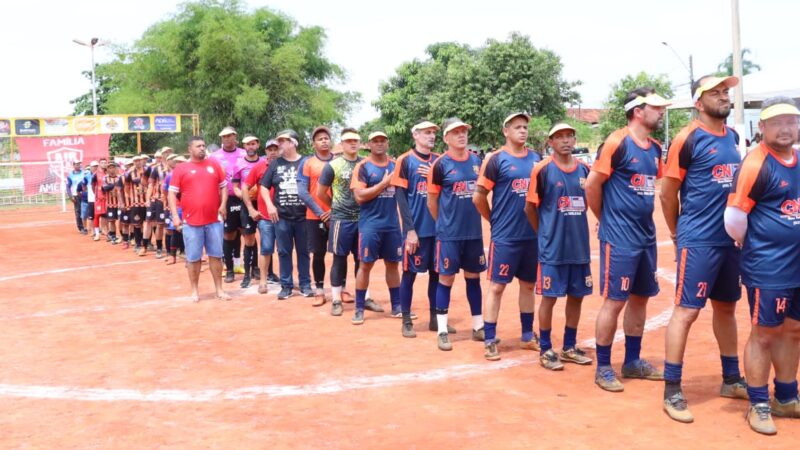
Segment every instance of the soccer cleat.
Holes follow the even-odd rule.
[[[233,272],[237,274],[244,274],[245,272],[244,267],[241,265],[236,265],[234,268]]]
[[[410,321],[406,322],[403,322],[402,325],[401,329],[403,337],[408,338],[414,338],[416,337],[416,333],[413,328],[413,323]]]
[[[800,418],[800,397],[796,397],[785,404],[773,398],[770,405],[771,407],[772,414],[779,417],[794,418]]]
[[[400,306],[398,306],[392,308],[391,317],[394,318],[398,318],[402,319],[402,311]],[[416,314],[412,312],[410,312],[410,316],[411,320],[415,320],[418,318]]]
[[[292,297],[292,288],[290,287],[282,287],[277,296],[278,301],[279,300],[283,300],[288,299],[291,295]],[[230,276],[233,276],[232,272]]]
[[[354,301],[354,297],[350,293],[346,291],[342,291],[341,294],[342,302],[345,303],[353,303]]]
[[[563,370],[563,366],[564,367],[555,351],[551,348],[544,353],[539,356],[539,361],[540,365],[546,369],[554,371],[558,371]]]
[[[354,325],[360,325],[364,323],[364,311],[360,310],[356,310],[350,322]]]
[[[485,334],[484,327],[479,328],[481,329],[476,330],[472,329],[472,340],[481,342],[485,341]]]
[[[453,347],[451,342],[449,341],[449,337],[447,333],[438,333],[437,344],[439,350],[446,351],[451,351]]]
[[[301,287],[300,291],[302,296],[308,298],[312,297],[314,296],[314,292],[311,288],[310,286],[303,286],[305,287]]]
[[[147,249],[144,247],[139,247],[141,248],[137,249],[136,254],[141,257],[142,257],[146,256],[147,252]]]
[[[331,311],[331,315],[334,316],[341,316],[343,313],[343,309],[341,301],[333,301],[332,304]]]
[[[149,251],[154,251],[156,250],[155,246],[151,243],[148,243],[146,246],[146,250]]]
[[[249,287],[251,283],[251,279],[249,276],[245,275],[242,280],[240,284],[240,288],[245,289]]]
[[[226,272],[224,280],[225,283],[233,283],[234,281],[234,273],[231,271],[227,272]]]
[[[676,421],[683,423],[692,423],[694,420],[693,414],[689,411],[687,402],[682,392],[678,391],[667,399],[664,399],[663,408],[669,417]]]
[[[493,341],[489,343],[485,343],[485,351],[484,356],[487,360],[492,361],[496,361],[501,359],[500,353],[497,348],[497,341]]]
[[[533,337],[530,341],[526,341],[520,340],[519,345],[521,349],[537,351],[540,351],[540,344],[538,336],[534,332]]]
[[[164,256],[163,250],[157,250],[156,253],[155,258],[158,259],[162,259]]]
[[[650,363],[643,359],[638,359],[622,366],[622,378],[629,378],[642,379],[654,381],[664,381],[663,373],[657,369]]]
[[[278,277],[274,274],[268,274],[267,279],[268,284],[273,284],[275,285],[280,284],[280,281]]]
[[[373,312],[380,313],[386,312],[385,311],[383,307],[382,307],[372,299],[366,299],[365,304],[365,309]]]
[[[740,377],[736,382],[732,383],[728,383],[722,382],[720,390],[720,396],[722,397],[736,399],[749,399],[749,396],[747,392],[747,388],[746,381],[744,377]]]
[[[593,360],[591,358],[587,357],[584,351],[576,347],[571,348],[562,350],[559,357],[562,362],[567,362],[582,365],[588,365],[592,364]]]
[[[599,366],[596,371],[595,382],[600,388],[610,392],[624,392],[624,386],[617,378],[616,374],[611,366]]]
[[[318,307],[323,306],[326,302],[326,298],[322,289],[317,289],[314,294],[314,301],[311,306]]]
[[[745,417],[752,430],[765,435],[775,435],[777,430],[771,415],[769,403],[756,403],[758,404],[751,405],[747,412]]]
[[[93,241],[99,241],[100,239],[100,235],[99,233],[95,233],[93,237]]]

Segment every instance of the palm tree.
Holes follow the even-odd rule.
[[[742,51],[742,61],[743,75],[747,75],[761,70],[761,66],[747,59],[746,55],[750,53],[750,49],[744,48]],[[723,62],[718,65],[718,75],[722,75],[733,76],[733,55],[731,52]]]

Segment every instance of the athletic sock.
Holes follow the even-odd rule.
[[[342,289],[344,289],[340,286],[332,286],[331,290],[332,294],[332,298],[334,302],[343,300],[342,299]]]
[[[767,403],[769,400],[769,396],[768,385],[759,386],[757,387],[747,384],[747,392],[750,400],[751,406],[760,403]]]
[[[362,312],[365,308],[366,294],[366,289],[356,289],[355,294],[356,298],[355,299],[355,309]]]
[[[522,332],[521,337],[523,342],[530,342],[533,338],[533,325],[534,313],[524,313],[520,313],[521,330]]]
[[[470,312],[473,317],[477,316],[482,317],[482,293],[479,278],[475,278],[473,279],[466,279],[466,294],[470,309]]]
[[[390,287],[389,290],[390,301],[392,308],[393,311],[400,307],[400,288],[398,287]]]
[[[473,315],[472,318],[472,326],[473,330],[479,330],[483,328],[484,328],[484,323],[483,316],[479,314],[480,315]]]
[[[720,356],[722,367],[722,376],[725,383],[731,384],[740,380],[741,376],[739,368],[739,361],[738,356],[726,356],[722,355]]]
[[[597,367],[610,366],[611,364],[611,354],[612,344],[604,345],[596,344]]]
[[[576,348],[577,342],[576,343],[577,332],[577,328],[573,328],[565,325],[564,332],[564,339],[562,348],[565,350]]]
[[[160,239],[159,238],[156,242],[156,249],[159,251],[163,250],[163,241]]]
[[[485,323],[484,321],[485,343],[488,344],[494,342],[496,339],[496,332],[497,322],[490,322],[486,321]]]
[[[551,329],[540,329],[540,354],[543,354],[552,348],[551,335]]]
[[[237,231],[236,236],[236,237],[233,241],[234,248],[233,251],[233,257],[237,259],[240,259],[242,255],[241,254],[242,243],[241,242],[241,233]],[[239,264],[242,261],[238,261]]]
[[[229,240],[225,239],[223,242],[223,251],[224,263],[227,271],[229,272],[233,271],[234,264],[233,259],[234,240]]]
[[[438,283],[436,294],[436,308],[437,312],[443,310],[448,310],[450,302],[451,294],[452,287],[448,286]]]
[[[137,247],[142,247],[143,241],[142,232],[141,228],[136,228],[134,231],[134,237],[135,243]]]
[[[410,312],[413,295],[413,285],[416,277],[415,273],[408,271],[403,271],[400,286],[400,294],[401,308],[402,312],[406,313]],[[431,312],[431,316],[433,316],[434,312],[432,307]]]
[[[250,249],[249,258],[249,262],[250,272],[245,272],[250,274],[258,268],[257,261],[258,250],[256,245],[251,246],[245,246],[245,250],[249,248]],[[247,260],[244,261],[247,262]]]
[[[639,359],[640,359],[640,355],[642,336],[635,336],[625,335],[625,356],[623,366]]]
[[[438,274],[431,271],[429,274],[427,293],[429,302],[430,309],[433,310],[436,308],[436,300],[438,289]]]
[[[243,253],[243,266],[246,277],[249,277],[251,273],[252,253],[254,247],[249,246],[245,246]]]
[[[664,367],[664,378],[665,382],[670,383],[670,382],[680,384],[682,380],[682,371],[683,363],[672,363],[665,360]]]
[[[122,238],[124,242],[128,242],[129,240],[129,234],[127,233],[121,233]]]
[[[788,383],[780,382],[776,379],[774,379],[774,383],[775,389],[774,395],[776,400],[782,403],[786,403],[795,399],[798,395],[798,385],[797,380]]]

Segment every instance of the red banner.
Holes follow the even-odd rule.
[[[102,158],[108,158],[110,134],[95,135],[35,138],[16,138],[15,141],[18,146],[22,163],[35,162],[47,164],[22,165],[23,171],[23,179],[26,195],[61,192],[66,182],[66,176],[72,169],[72,162],[77,161],[82,161],[84,166],[88,165],[90,161]]]

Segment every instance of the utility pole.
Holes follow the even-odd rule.
[[[101,46],[106,44],[99,41],[99,38],[91,38],[89,43],[76,39],[72,39],[75,43],[82,46],[89,47],[91,51],[91,78],[92,88],[93,110],[93,115],[97,117],[97,99],[96,90],[95,67],[94,51],[96,47]]]
[[[743,76],[742,57],[740,33],[739,8],[739,4],[738,0],[731,0],[732,18],[732,29],[733,51],[732,55],[733,71],[733,75],[739,79],[738,85],[734,88],[735,92],[734,107],[734,127],[740,137],[739,146],[740,155],[743,157],[746,152],[746,131],[744,123],[744,103]]]

